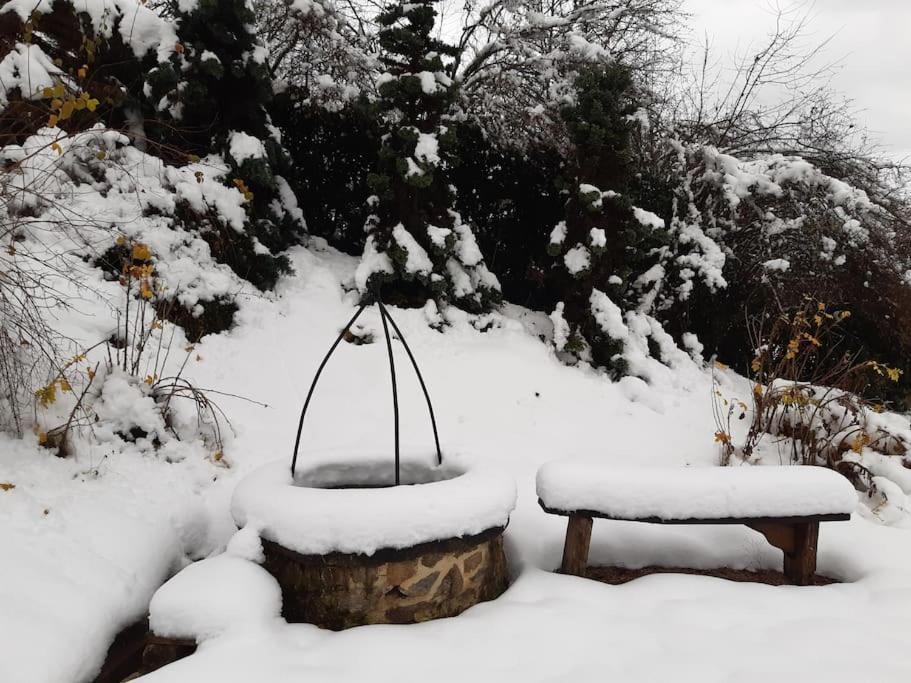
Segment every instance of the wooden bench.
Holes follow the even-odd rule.
[[[828,469],[802,466],[785,467],[769,466],[653,468],[615,468],[599,463],[565,460],[548,463],[539,470],[537,480],[539,503],[546,513],[569,516],[561,568],[562,573],[585,576],[594,518],[662,524],[741,524],[758,532],[784,553],[784,574],[790,583],[801,586],[812,583],[816,568],[819,522],[848,520],[857,502],[856,492],[844,477]]]

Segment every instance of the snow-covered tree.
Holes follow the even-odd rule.
[[[365,225],[367,235],[364,253],[356,274],[357,288],[367,297],[384,283],[395,283],[385,287],[388,297],[393,291],[399,300],[422,306],[429,298],[439,303],[450,302],[471,311],[485,311],[500,298],[499,282],[487,268],[472,231],[453,208],[453,189],[449,182],[447,170],[457,159],[451,110],[457,95],[456,83],[445,73],[444,59],[453,56],[455,49],[432,36],[436,14],[431,0],[392,3],[379,15],[381,60],[386,71],[378,79],[379,96],[376,104],[382,132],[378,166],[368,179],[373,194],[368,201],[372,211]]]
[[[584,70],[577,79],[573,104],[563,107],[562,116],[573,148],[562,180],[567,196],[564,218],[551,230],[549,252],[558,259],[551,282],[561,298],[553,317],[557,327],[565,326],[564,333],[555,337],[556,349],[575,358],[587,359],[619,375],[628,371],[624,352],[629,338],[625,317],[629,311],[651,312],[655,280],[663,274],[660,261],[666,239],[665,221],[653,213],[634,205],[633,190],[635,171],[632,162],[632,137],[642,124],[628,68],[617,64]]]
[[[283,175],[289,164],[278,129],[273,126],[267,109],[273,98],[272,81],[267,61],[268,51],[255,34],[254,15],[246,0],[200,0],[194,3],[175,0],[168,6],[176,21],[179,48],[169,60],[148,72],[143,93],[154,113],[146,117],[145,126],[147,138],[160,145],[161,153],[191,158],[217,152],[231,167],[226,180],[245,196],[247,209],[245,235],[239,235],[218,216],[189,216],[188,220],[200,221],[214,252],[242,276],[262,288],[270,288],[287,265],[285,258],[274,255],[300,239],[306,227],[293,194]]]
[[[680,52],[679,29],[681,18],[679,0],[557,0],[545,3],[535,0],[469,0],[464,7],[461,33],[458,41],[459,57],[449,74],[461,80],[463,105],[467,116],[478,122],[487,133],[502,143],[521,147],[532,143],[569,146],[559,109],[573,93],[577,75],[591,65],[619,61],[635,66],[637,79],[644,81],[662,79],[676,67]]]
[[[376,63],[369,44],[372,37],[365,23],[349,19],[332,0],[252,0],[258,35],[269,50],[267,65],[273,77],[300,95],[298,104],[311,105],[336,111],[355,99],[371,86],[371,73]]]

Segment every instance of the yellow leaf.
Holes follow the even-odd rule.
[[[65,89],[62,84],[58,83],[54,87],[52,91],[53,96],[58,98],[62,98],[65,93]]]
[[[66,378],[61,378],[58,383],[61,390],[65,392],[71,392],[72,388],[70,384]]]
[[[62,149],[60,145],[58,143],[54,142],[53,144],[52,142],[51,148],[52,150],[57,152],[59,154],[57,155],[62,155]]]
[[[730,443],[730,436],[726,432],[722,431],[716,431],[714,437],[715,442],[727,444]]]
[[[50,106],[52,110],[58,110],[62,107],[63,103],[62,99],[56,98],[55,98],[51,101]]]
[[[134,261],[147,261],[151,259],[151,252],[148,246],[142,243],[137,243],[133,245],[131,254]]]
[[[57,126],[58,125],[59,117],[56,115],[51,114],[49,117],[47,124],[48,127],[53,128]]]
[[[140,295],[142,299],[148,300],[152,298],[153,292],[147,281],[143,281],[140,286]]]
[[[38,436],[38,441],[39,445],[43,446],[47,444],[47,436],[46,432],[42,431],[40,431],[37,436]]]
[[[47,386],[37,390],[35,393],[37,399],[42,407],[47,407],[56,401],[56,384],[52,383]]]
[[[144,381],[146,384],[151,386],[156,380],[156,376],[151,375],[147,375],[147,376]]]
[[[96,159],[100,160],[104,160],[106,157],[106,151],[104,150],[99,150],[96,154]]]
[[[54,93],[52,88],[50,87],[45,87],[42,91],[42,96],[47,99],[52,98]]]
[[[74,101],[74,106],[75,110],[79,111],[86,108],[86,102],[82,99],[78,99]]]
[[[0,490],[7,491],[11,490],[17,487],[14,484],[10,482],[0,482]]]
[[[60,110],[60,119],[65,120],[72,116],[75,108],[75,102],[72,100],[67,100],[63,105]]]
[[[125,236],[123,235],[119,235],[115,241],[116,245],[119,246],[123,246],[126,244],[127,240]]]
[[[93,369],[89,368],[88,370],[87,368],[87,375],[90,380],[94,379],[96,373]]]
[[[94,112],[100,102],[94,98],[86,100],[86,106],[90,112]]]
[[[80,78],[85,78],[87,74],[87,67],[88,66],[84,65],[78,69],[77,72],[77,76]]]

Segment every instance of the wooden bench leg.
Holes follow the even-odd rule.
[[[588,558],[593,521],[591,517],[575,514],[570,514],[568,521],[561,569],[561,573],[579,576],[584,576]]]
[[[790,523],[748,523],[749,527],[763,534],[770,544],[782,550],[784,555],[784,574],[789,583],[796,585],[808,585],[812,584],[816,569],[817,546],[819,529],[819,522],[811,522],[794,524]]]
[[[784,554],[784,574],[791,584],[803,586],[812,584],[816,569],[819,521],[794,525],[794,548],[792,552]]]

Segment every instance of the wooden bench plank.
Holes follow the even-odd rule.
[[[663,524],[738,524],[746,525],[754,524],[793,524],[830,521],[847,521],[852,516],[848,513],[838,513],[802,516],[764,517],[692,518],[666,519],[655,517],[635,518],[612,516],[595,511],[582,509],[566,510],[549,508],[539,497],[538,501],[541,508],[547,513],[562,516],[580,515],[593,518],[646,523]]]

